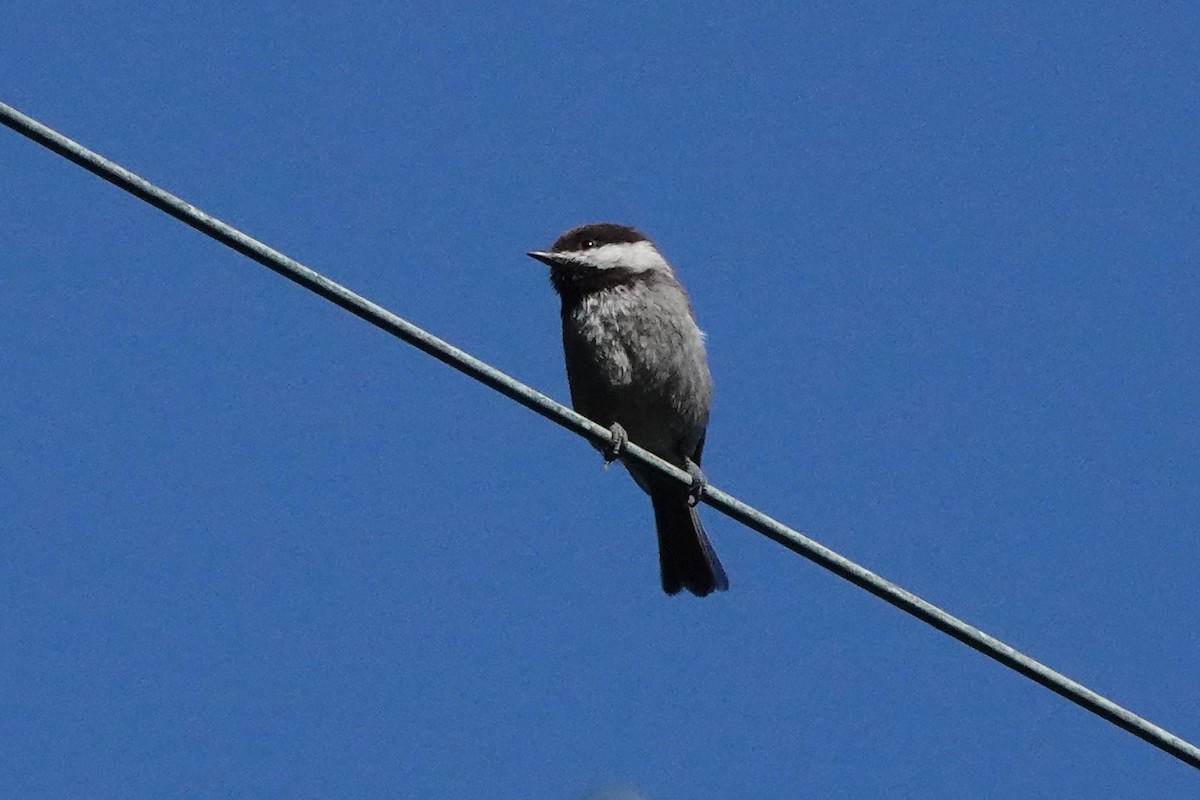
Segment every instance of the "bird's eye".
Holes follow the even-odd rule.
[[[596,248],[597,244],[596,240],[592,239],[588,239],[583,242],[583,249],[589,249]]]

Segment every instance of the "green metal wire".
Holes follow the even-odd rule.
[[[610,432],[568,408],[208,214],[0,102],[1,123],[242,254],[332,302],[593,443],[608,445]],[[710,485],[705,488],[702,500],[721,512],[874,595],[1195,768],[1200,769],[1200,749],[1113,702],[718,489]],[[620,456],[650,466],[690,487],[691,476],[630,442]]]

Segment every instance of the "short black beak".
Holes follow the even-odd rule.
[[[552,267],[561,265],[562,259],[555,253],[543,251],[529,251],[527,255],[547,265]]]

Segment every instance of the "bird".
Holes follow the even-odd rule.
[[[728,589],[728,579],[696,512],[695,504],[705,480],[700,468],[712,400],[712,383],[702,333],[695,320],[690,298],[656,245],[636,228],[613,223],[592,223],[572,228],[558,237],[549,250],[534,250],[527,254],[548,266],[550,282],[561,301],[562,341],[572,405],[577,412],[612,431],[611,445],[601,448],[607,462],[615,460],[628,440],[693,475],[692,490],[638,463],[624,463],[637,485],[649,495],[655,517],[662,590],[670,596],[685,590],[699,597]]]

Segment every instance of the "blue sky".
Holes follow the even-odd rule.
[[[717,395],[704,463],[712,482],[1189,740],[1200,741],[1199,327],[1200,13],[1194,4],[908,8],[889,5],[548,4],[164,5],[94,2],[62,9],[16,0],[0,33],[1,99],[556,398],[566,399],[555,299],[540,266],[523,255],[581,221],[615,220],[645,229],[677,266],[708,335]],[[3,797],[590,797],[617,786],[649,800],[719,797],[1194,797],[1198,773],[709,510],[703,514],[733,584],[730,593],[701,600],[660,594],[649,504],[621,469],[606,470],[587,444],[15,135],[0,130],[0,217],[5,243],[0,289],[0,725]]]

